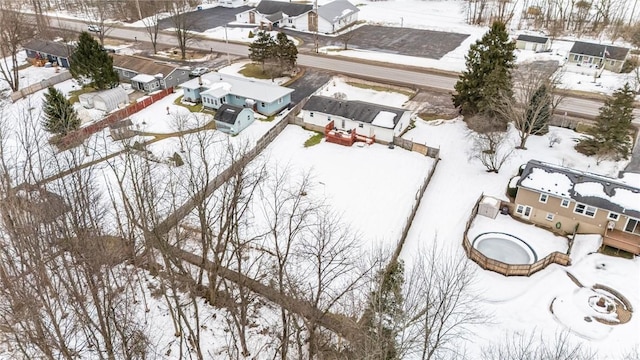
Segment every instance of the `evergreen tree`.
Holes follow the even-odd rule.
[[[271,35],[264,31],[259,31],[257,34],[257,38],[250,44],[249,49],[249,58],[254,62],[261,63],[264,71],[264,65],[267,60],[271,59],[273,55],[274,45],[274,41]]]
[[[44,113],[45,117],[42,123],[43,128],[50,133],[61,135],[65,135],[69,132],[78,129],[80,121],[70,101],[66,99],[62,93],[52,86],[50,86],[45,94],[44,105]]]
[[[377,275],[376,279],[379,286],[369,295],[369,314],[364,317],[368,319],[369,337],[375,342],[369,346],[371,351],[376,353],[376,358],[392,360],[397,358],[398,352],[396,341],[399,332],[397,323],[398,324],[404,314],[403,308],[404,302],[402,291],[404,283],[404,263],[400,260],[392,264],[386,269],[381,270]]]
[[[618,160],[622,158],[627,159],[630,155],[632,144],[632,140],[630,136],[631,127],[632,129],[634,93],[627,82],[624,87],[615,91],[612,97],[608,98],[604,103],[596,120],[595,126],[586,131],[590,137],[581,139],[576,147],[579,152],[588,155],[596,155],[606,158],[606,157]]]
[[[504,24],[500,22],[494,22],[490,30],[482,38],[472,45],[466,57],[466,70],[462,72],[458,81],[455,86],[456,94],[453,95],[453,101],[455,106],[460,108],[463,114],[473,115],[482,112],[491,112],[492,102],[496,97],[500,93],[510,96],[512,92],[511,70],[514,66],[515,57],[514,53],[515,44],[509,37]]]
[[[293,41],[289,39],[285,33],[279,32],[276,38],[274,49],[275,57],[277,58],[281,68],[285,71],[289,70],[295,67],[297,59],[298,50]]]
[[[546,84],[542,84],[531,97],[529,104],[526,110],[526,117],[524,126],[528,131],[530,128],[530,134],[541,135],[548,133],[548,125],[551,115],[551,97],[548,91],[548,88]]]
[[[98,89],[104,89],[111,88],[117,85],[119,81],[118,76],[113,67],[113,60],[97,41],[87,32],[82,32],[80,36],[76,49],[70,58],[70,72],[74,79],[78,80],[83,83],[88,79],[88,85]]]

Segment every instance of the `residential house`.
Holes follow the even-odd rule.
[[[321,33],[333,33],[349,26],[357,22],[358,18],[359,9],[347,0],[337,0],[318,7],[317,13],[318,15],[317,31]],[[312,29],[307,29],[310,31],[315,31]]]
[[[54,63],[65,68],[69,68],[70,64],[70,57],[76,48],[72,45],[66,44],[61,42],[57,42],[40,39],[34,39],[23,45],[28,59],[34,61],[38,60],[39,61],[43,60],[47,62]]]
[[[590,233],[604,235],[604,244],[640,255],[640,184],[629,181],[624,178],[617,179],[571,169],[534,160],[530,160],[526,165],[517,184],[518,189],[515,200],[515,216],[539,225],[568,233]]]
[[[316,9],[313,5],[269,0],[262,0],[255,9],[251,9],[240,13],[236,15],[236,21],[240,23],[252,24],[256,24],[263,28],[270,29],[280,27],[285,27],[303,31],[327,33],[332,33],[348,26],[354,23],[358,20],[358,15],[359,9],[347,0],[337,0],[321,6]]]
[[[235,136],[255,121],[254,112],[250,108],[234,106],[228,104],[224,104],[215,112],[214,119],[217,129],[221,131]]]
[[[576,41],[570,51],[569,51],[568,62],[577,64],[583,66],[595,67],[599,69],[603,68],[615,72],[621,72],[623,65],[629,56],[630,52],[629,48],[618,47],[614,46]]]
[[[541,52],[550,51],[551,43],[550,38],[546,37],[528,35],[520,34],[516,39],[516,49],[535,51],[533,52]]]
[[[261,28],[265,28],[270,30],[275,27],[284,27],[295,22],[300,24],[306,21],[307,25],[305,29],[309,28],[308,24],[317,23],[316,18],[316,14],[312,12],[314,5],[268,0],[263,0],[253,9],[247,10],[236,15],[236,21],[242,23],[259,25]]]
[[[291,94],[294,90],[265,81],[261,81],[215,72],[210,72],[184,83],[180,86],[184,92],[183,100],[196,103],[202,103],[206,109],[216,110],[225,104],[250,108],[254,111],[267,116],[274,115],[291,104]]]
[[[406,110],[360,101],[348,101],[322,96],[311,96],[303,107],[300,114],[306,127],[316,130],[321,130],[333,121],[333,128],[341,132],[352,133],[384,143],[392,143],[394,137],[400,135],[410,124],[411,113]]]
[[[189,79],[189,70],[184,68],[140,56],[111,54],[113,61],[113,68],[118,74],[121,81],[130,82],[132,86],[135,90],[143,91],[147,93],[168,88],[175,87]]]

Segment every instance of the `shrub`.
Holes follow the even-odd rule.
[[[253,32],[251,31],[250,30],[248,34],[248,38],[250,38],[250,39],[254,37],[255,36]]]
[[[315,134],[305,141],[304,146],[305,147],[310,147],[316,145],[320,143],[324,135],[321,133],[317,133]]]

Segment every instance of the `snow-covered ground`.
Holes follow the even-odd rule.
[[[478,197],[483,194],[506,200],[506,187],[511,176],[515,175],[519,166],[530,159],[534,159],[613,177],[624,168],[625,162],[604,161],[598,164],[596,160],[577,153],[573,148],[575,141],[580,135],[570,130],[552,127],[548,135],[531,137],[527,143],[528,150],[516,150],[512,158],[505,163],[499,174],[487,173],[479,161],[471,158],[471,143],[465,123],[459,119],[450,121],[417,122],[416,127],[403,137],[435,147],[440,147],[441,160],[422,200],[401,256],[410,263],[415,260],[411,257],[421,248],[436,246],[451,248],[453,252],[463,253],[461,244],[465,224]],[[567,325],[567,320],[560,321],[548,311],[552,299],[566,292],[568,286],[576,287],[567,276],[566,270],[581,276],[583,271],[588,273],[590,282],[610,284],[630,300],[635,309],[640,305],[640,261],[615,258],[600,254],[584,255],[587,252],[597,251],[598,245],[593,243],[581,252],[584,257],[576,259],[576,253],[572,253],[573,265],[566,268],[554,264],[530,277],[507,277],[476,267],[477,282],[476,286],[478,294],[483,298],[482,308],[492,314],[489,325],[474,328],[475,337],[471,344],[467,344],[475,354],[482,346],[505,338],[506,333],[524,333],[535,328],[551,337],[557,330],[576,328],[571,337],[571,341],[583,341],[582,328],[590,327],[590,323],[574,321]],[[599,359],[618,359],[621,354],[637,345],[640,328],[640,317],[636,316],[628,323],[611,327],[607,334],[592,340],[590,346],[599,351]],[[590,262],[596,259],[624,268],[622,272],[592,272],[582,262]],[[518,236],[536,247],[535,232],[525,232]],[[561,137],[561,143],[549,147],[549,136]],[[474,225],[474,229],[484,232],[485,226]],[[486,226],[487,231],[496,231],[493,227]]]

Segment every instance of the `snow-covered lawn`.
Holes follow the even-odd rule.
[[[366,84],[362,87],[354,86],[349,84],[349,79],[339,76],[335,76],[315,93],[317,95],[332,97],[338,95],[349,101],[360,101],[392,107],[401,108],[409,100],[409,96],[405,93],[397,92],[390,88],[386,91],[381,91],[371,88],[367,88]],[[411,89],[406,89],[405,92],[411,92]]]
[[[391,149],[379,144],[368,145],[358,144],[349,147],[325,142],[306,148],[302,144],[314,134],[299,127],[289,125],[264,152],[270,162],[277,163],[279,167],[288,167],[298,172],[310,171],[313,178],[314,192],[307,194],[330,205],[332,210],[341,215],[341,221],[361,236],[363,251],[380,247],[392,249],[400,238],[400,234],[416,198],[416,194],[434,163],[434,159],[399,148]]]

